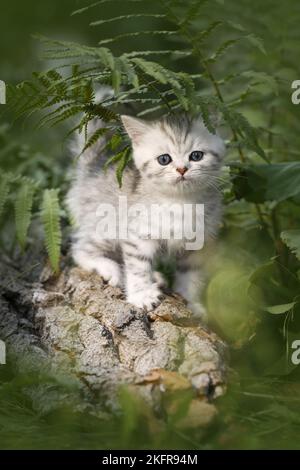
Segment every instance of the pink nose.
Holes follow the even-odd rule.
[[[176,171],[180,173],[182,176],[186,173],[187,169],[188,168],[185,167],[181,168],[177,168]]]

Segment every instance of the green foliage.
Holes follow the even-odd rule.
[[[299,229],[295,229],[293,230],[287,230],[282,232],[280,236],[284,243],[288,246],[298,259],[299,261],[300,259],[300,231]]]
[[[256,376],[249,377],[238,386],[233,383],[229,394],[218,399],[218,418],[206,433],[203,429],[191,429],[180,426],[179,419],[169,420],[167,424],[161,420],[127,388],[120,390],[120,412],[108,416],[102,412],[91,414],[87,410],[75,411],[74,408],[81,410],[82,399],[79,388],[74,384],[69,384],[61,377],[45,374],[35,374],[17,370],[12,364],[0,368],[0,449],[51,449],[92,449],[96,450],[127,449],[187,449],[191,450],[232,449],[299,449],[298,433],[299,429],[299,384],[291,382],[285,383],[274,378],[264,377],[263,383],[258,383]],[[176,403],[177,418],[185,415],[188,401],[184,393],[180,397],[181,404]]]
[[[296,106],[290,105],[290,83],[299,67],[296,62],[298,25],[296,20],[279,34],[285,13],[284,6],[270,0],[255,3],[257,14],[253,14],[252,3],[247,0],[238,2],[165,0],[152,2],[101,0],[74,11],[72,17],[91,24],[89,45],[40,37],[47,65],[47,71],[34,73],[30,79],[8,88],[8,101],[16,118],[35,120],[38,129],[46,127],[48,131],[57,124],[67,124],[69,133],[79,131],[86,137],[82,152],[105,136],[110,155],[103,166],[114,165],[119,186],[131,155],[119,118],[124,111],[138,116],[152,118],[185,111],[193,115],[200,114],[211,133],[219,127],[226,140],[228,150],[226,175],[216,181],[222,188],[226,203],[223,229],[221,233],[222,247],[211,267],[211,280],[207,290],[207,304],[218,327],[236,347],[259,343],[259,331],[265,327],[283,347],[278,347],[269,361],[284,361],[287,337],[296,331],[299,288],[299,234],[300,174],[299,153],[300,137],[297,128]],[[69,185],[61,157],[57,157],[55,166],[45,158],[42,165],[35,162],[27,167],[23,160],[16,170],[5,163],[0,186],[0,210],[10,205],[16,194],[21,194],[21,175],[37,177],[39,183],[31,214],[35,215],[35,203],[44,198],[44,222],[48,252],[54,269],[58,270],[60,238],[59,217],[64,215],[59,209],[56,191],[43,192],[51,187],[60,188],[62,196]],[[17,210],[22,214],[17,229],[19,243],[24,247],[30,219],[30,193]],[[98,101],[97,91],[103,84],[113,87],[114,95]],[[96,117],[101,118],[106,123],[90,136],[87,131],[89,122]],[[295,6],[295,19],[300,13],[300,8]],[[14,149],[9,149],[5,151],[11,155]],[[117,15],[114,7],[118,3]]]
[[[226,103],[221,94],[220,86],[211,71],[211,66],[218,62],[230,46],[234,46],[240,39],[247,38],[256,46],[261,43],[250,34],[246,35],[243,27],[241,35],[223,42],[212,55],[206,57],[207,42],[215,29],[225,25],[223,21],[214,21],[195,35],[193,23],[199,16],[206,2],[194,2],[179,15],[178,9],[182,11],[181,1],[164,1],[156,5],[159,12],[138,12],[122,15],[91,22],[92,26],[150,18],[154,21],[163,19],[174,26],[175,30],[140,30],[122,34],[111,39],[107,38],[100,41],[100,47],[84,46],[73,42],[53,40],[40,37],[46,48],[46,59],[63,61],[64,77],[56,68],[42,73],[35,73],[32,80],[23,82],[15,88],[9,89],[11,103],[19,117],[57,106],[53,111],[46,113],[38,125],[54,125],[84,113],[84,124],[94,117],[100,117],[109,122],[117,119],[120,106],[130,102],[134,104],[140,114],[169,114],[181,109],[193,113],[201,113],[206,124],[212,131],[214,127],[209,118],[211,111],[222,113],[225,123],[231,128],[235,141],[238,135],[244,145],[248,146],[265,159],[265,154],[258,142],[256,133],[246,118]],[[125,51],[117,56],[112,49],[103,46],[122,39],[129,35],[136,38],[146,32],[153,36],[159,34],[167,37],[171,34],[186,45],[181,51],[169,47],[162,51],[149,50]],[[149,60],[148,56],[162,54],[169,56],[168,63],[174,66],[174,60],[179,54],[187,57],[192,54],[204,74],[217,96],[217,100],[212,93],[203,95],[196,91],[200,74],[190,74],[175,70],[160,62]],[[114,92],[114,97],[96,105],[94,90],[100,83],[112,85]],[[73,12],[77,14],[89,11],[87,7]],[[71,73],[66,76],[68,65]],[[96,3],[93,8],[102,4]]]
[[[240,199],[243,198],[251,202],[257,202],[262,203],[268,201],[275,201],[279,202],[299,196],[300,190],[300,162],[295,162],[291,162],[268,164],[270,165],[232,165],[232,171],[235,195]]]
[[[31,179],[24,176],[3,172],[0,178],[0,215],[7,212],[14,205],[15,218],[16,238],[23,252],[26,246],[28,230],[31,222],[33,205],[33,200],[34,194],[37,189],[37,183]],[[2,217],[4,224],[6,219]]]
[[[127,147],[126,149],[119,153],[119,160],[116,171],[116,174],[119,185],[121,188],[122,182],[122,178],[124,170],[127,164],[131,159],[131,149]]]
[[[35,187],[33,185],[31,181],[25,181],[19,190],[16,198],[15,207],[16,233],[18,241],[20,245],[24,251],[26,243],[28,229],[30,224],[32,212],[33,199]]]
[[[55,207],[56,219],[51,209],[46,212],[47,231],[59,233],[59,219],[65,217],[64,211],[58,208],[56,195],[43,191],[59,187],[61,201],[69,184],[68,170],[70,162],[61,143],[68,132],[81,131],[86,137],[86,149],[103,136],[102,129],[87,137],[87,123],[95,117],[103,118],[107,129],[116,131],[107,144],[111,156],[104,166],[115,165],[119,183],[130,155],[119,121],[119,113],[127,113],[151,118],[184,110],[194,114],[200,113],[207,127],[213,132],[220,127],[227,143],[226,171],[219,180],[226,204],[219,248],[210,260],[210,280],[206,293],[206,302],[214,328],[231,343],[231,365],[239,372],[240,386],[229,392],[223,401],[218,401],[220,419],[205,439],[198,431],[177,430],[172,424],[165,430],[151,421],[142,422],[136,402],[124,392],[121,396],[122,418],[103,422],[86,414],[77,414],[61,407],[54,424],[52,412],[49,418],[36,411],[28,398],[28,377],[10,382],[1,379],[0,439],[2,447],[43,448],[121,448],[120,431],[127,448],[299,448],[299,368],[290,361],[291,341],[299,339],[300,323],[299,294],[300,290],[299,235],[300,174],[299,159],[300,152],[299,107],[292,105],[290,100],[291,82],[300,77],[299,56],[300,4],[294,1],[222,0],[168,0],[99,0],[76,11],[68,21],[69,1],[61,1],[56,11],[54,36],[58,37],[59,24],[64,37],[75,37],[74,42],[41,39],[44,50],[43,72],[34,73],[27,81],[28,72],[37,68],[31,42],[26,43],[22,28],[28,24],[26,38],[32,31],[51,30],[51,9],[45,15],[42,9],[25,22],[24,15],[34,7],[33,0],[17,6],[21,13],[16,17],[13,2],[6,2],[3,10],[11,8],[16,37],[22,48],[11,46],[12,25],[3,23],[2,30],[9,29],[8,39],[1,44],[2,78],[23,81],[17,86],[9,85],[8,99],[12,112],[5,117],[6,123],[18,117],[24,120],[30,144],[25,144],[23,128],[16,123],[16,131],[0,124],[0,248],[18,260],[20,244],[28,247],[40,237],[40,206],[47,193],[47,208]],[[115,96],[97,103],[95,91],[103,84],[113,86]],[[59,236],[49,238],[54,268],[58,266]],[[86,30],[82,24],[95,23],[99,23]],[[38,376],[35,388],[40,389],[42,379]],[[75,42],[77,30],[79,40],[89,47]],[[39,132],[32,132],[34,123]],[[17,205],[19,214],[16,228]]]
[[[99,138],[105,135],[105,133],[109,130],[106,128],[101,128],[99,129],[98,129],[89,137],[84,146],[81,153],[85,152],[86,150],[96,144]]]
[[[49,190],[45,190],[44,192],[42,204],[41,215],[44,228],[45,239],[45,243],[51,265],[55,273],[58,273],[59,269],[60,252],[61,242],[60,213],[60,209],[58,195],[58,190],[51,189]]]
[[[296,304],[296,302],[290,302],[292,303],[278,305],[269,307],[266,308],[266,311],[272,314],[274,314],[276,315],[285,313],[291,311],[291,310]]]
[[[0,215],[1,217],[4,207],[4,206],[8,197],[10,180],[11,180],[11,175],[6,174],[2,174],[0,178],[1,178],[0,185]]]

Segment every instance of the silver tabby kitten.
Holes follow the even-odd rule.
[[[177,117],[168,117],[155,121],[146,121],[128,116],[121,116],[123,125],[131,140],[133,151],[133,163],[124,171],[122,188],[119,188],[113,166],[103,172],[103,164],[107,157],[103,151],[106,142],[101,140],[84,152],[79,161],[76,176],[68,195],[68,205],[77,225],[75,232],[72,251],[75,262],[85,270],[95,271],[113,286],[120,286],[125,289],[128,302],[139,308],[143,308],[149,311],[159,304],[162,298],[163,277],[155,269],[156,260],[170,255],[178,262],[173,289],[186,299],[190,308],[197,315],[204,315],[204,310],[199,300],[203,283],[203,261],[207,247],[215,237],[220,223],[221,211],[220,193],[216,183],[225,151],[224,143],[220,137],[209,132],[200,119],[191,119],[187,116]],[[100,204],[107,203],[118,209],[119,196],[126,196],[128,205],[140,204],[149,209],[153,205],[160,207],[161,215],[175,202],[179,204],[204,204],[205,216],[205,244],[203,249],[198,251],[185,250],[185,239],[151,239],[148,223],[140,213],[133,216],[135,222],[134,229],[129,230],[128,238],[102,239],[97,232],[97,210]],[[176,218],[169,219],[171,224],[177,224]],[[104,124],[98,121],[92,125],[98,127]],[[76,153],[81,150],[76,143]]]

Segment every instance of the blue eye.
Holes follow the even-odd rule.
[[[194,162],[201,161],[204,155],[204,152],[200,151],[194,151],[190,154],[189,159],[191,161],[196,161]]]
[[[161,166],[162,165],[165,166],[169,164],[172,160],[171,156],[168,154],[162,154],[164,155],[160,155],[157,159],[157,160]]]

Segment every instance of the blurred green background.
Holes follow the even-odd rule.
[[[211,279],[207,289],[206,299],[214,327],[231,345],[231,365],[238,377],[234,373],[227,395],[218,401],[220,412],[217,421],[208,430],[179,431],[170,427],[154,437],[148,424],[136,415],[131,421],[130,432],[125,438],[120,429],[125,429],[129,411],[124,403],[124,415],[108,423],[81,413],[74,413],[71,408],[61,407],[50,412],[38,412],[27,389],[38,387],[41,379],[37,377],[24,377],[14,369],[13,363],[0,367],[0,448],[206,448],[299,448],[300,416],[300,368],[291,363],[291,340],[300,338],[299,277],[299,263],[294,255],[285,251],[280,254],[287,258],[281,267],[273,259],[278,255],[279,231],[271,236],[263,224],[278,225],[284,230],[300,228],[299,195],[295,189],[293,198],[287,196],[282,202],[262,202],[263,222],[257,217],[255,196],[259,193],[259,173],[255,173],[251,191],[239,182],[250,177],[247,172],[234,182],[233,196],[231,182],[224,190],[226,203],[225,218],[218,252],[212,263]],[[262,38],[264,47],[255,47],[240,41],[214,66],[214,72],[220,81],[227,75],[249,70],[267,75],[253,76],[245,86],[245,75],[232,84],[224,85],[226,101],[238,101],[237,106],[260,131],[262,144],[273,163],[299,161],[300,149],[300,106],[291,104],[291,82],[300,78],[300,3],[293,0],[282,2],[278,0],[207,1],[204,12],[193,25],[200,30],[212,21],[220,20],[234,23],[236,29],[241,25],[252,37],[252,43]],[[126,22],[94,28],[89,26],[89,21],[118,15],[129,8],[120,2],[112,2],[81,15],[70,16],[70,12],[92,2],[76,0],[10,1],[1,3],[0,79],[15,84],[30,77],[33,71],[47,70],[51,66],[42,57],[42,46],[32,35],[37,33],[56,39],[70,40],[93,46],[100,40],[128,30],[168,29],[171,25],[163,19],[136,19],[128,26]],[[67,187],[65,172],[69,163],[66,157],[65,138],[68,126],[34,130],[31,121],[14,122],[13,110],[4,110],[1,116],[0,139],[0,169],[7,171],[21,171],[28,176],[37,176],[45,187]],[[162,40],[158,35],[137,40],[132,39],[112,45],[115,54],[138,49],[164,49],[175,44],[177,49],[185,47],[182,42],[170,39]],[[231,31],[227,24],[213,34],[204,53],[210,53],[223,41],[230,39]],[[194,58],[176,60],[174,68],[198,74],[201,69]],[[276,315],[267,310],[271,306],[293,303],[294,307]],[[6,248],[11,242],[10,227],[4,227],[1,244]],[[237,161],[235,149],[231,148],[226,161]],[[144,1],[141,6],[146,11],[153,11],[152,2]],[[204,80],[199,82],[199,88],[205,93],[209,88]],[[262,163],[257,156],[250,153],[251,163]],[[63,385],[51,379],[52,387],[60,389]],[[297,183],[288,179],[284,189]],[[272,219],[274,213],[272,203],[276,209],[276,220]],[[242,99],[241,88],[247,91]],[[276,77],[276,84],[268,77]],[[130,12],[137,8],[133,3]]]

